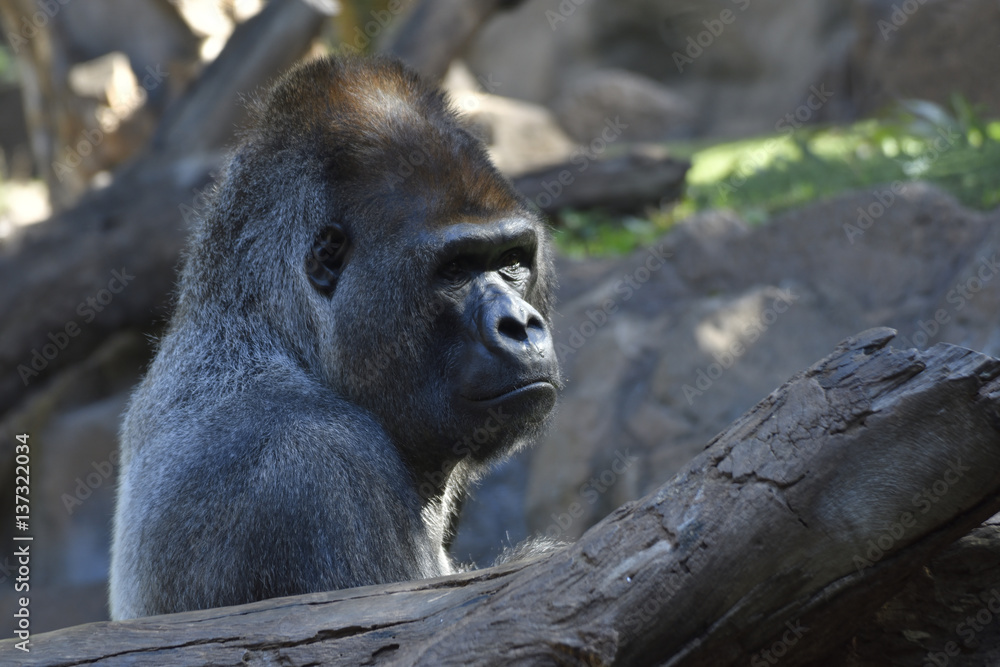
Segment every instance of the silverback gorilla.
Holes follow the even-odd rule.
[[[443,575],[457,570],[446,550],[467,487],[489,464],[534,438],[555,404],[560,375],[550,333],[553,273],[547,229],[491,163],[479,142],[461,128],[441,93],[394,60],[324,59],[296,67],[254,105],[252,124],[235,149],[203,220],[193,232],[181,273],[175,312],[147,374],[132,398],[121,431],[122,470],[114,526],[110,591],[112,618],[119,619],[244,603],[272,597]]]

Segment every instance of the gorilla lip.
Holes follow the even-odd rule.
[[[465,398],[469,401],[484,406],[489,406],[512,399],[517,398],[525,397],[525,395],[543,391],[548,391],[555,392],[555,387],[552,382],[545,380],[537,380],[511,390],[505,391],[497,395],[481,398]]]

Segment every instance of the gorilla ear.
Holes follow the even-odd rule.
[[[325,228],[318,234],[306,259],[305,267],[307,276],[314,287],[321,293],[328,296],[334,291],[347,257],[349,242],[344,230],[339,224],[333,224]]]

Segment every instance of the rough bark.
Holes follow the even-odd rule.
[[[793,378],[716,437],[705,451],[663,487],[641,500],[619,508],[569,548],[539,560],[438,579],[264,601],[246,606],[75,627],[35,637],[24,664],[37,665],[340,664],[505,665],[511,664],[690,665],[742,665],[781,645],[781,665],[810,665],[838,653],[866,619],[936,552],[970,531],[1000,509],[1000,360],[943,343],[925,352],[890,349],[891,330],[877,328],[845,341],[834,353]],[[0,650],[12,655],[11,639]],[[918,498],[934,495],[926,507]]]
[[[1000,665],[1000,573],[996,570],[1000,559],[1000,516],[995,516],[939,554],[906,581],[894,597],[864,622],[850,642],[817,667],[927,667],[931,665],[951,667],[982,667],[986,665]]]

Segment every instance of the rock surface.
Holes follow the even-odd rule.
[[[869,114],[894,99],[917,99],[933,101],[947,108],[951,106],[952,96],[957,93],[992,117],[1000,113],[1000,90],[996,85],[996,45],[1000,35],[1000,5],[990,0],[966,0],[958,3],[945,0],[869,0],[855,3],[853,23],[857,32],[857,40],[851,54],[854,95],[858,114]]]
[[[486,144],[492,161],[507,176],[517,175],[567,159],[576,147],[560,127],[553,113],[544,106],[505,96],[502,82],[488,75],[475,78],[463,63],[456,61],[451,66],[443,82],[453,105],[460,113],[467,127]]]

